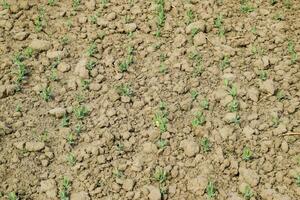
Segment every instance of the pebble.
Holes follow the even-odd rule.
[[[206,44],[206,35],[204,33],[200,32],[194,36],[194,45],[198,46],[202,46],[202,45]]]
[[[65,73],[63,72],[68,72],[71,68],[72,67],[68,64],[64,62],[63,62],[59,63],[59,65],[57,67],[58,71],[62,72]]]
[[[24,32],[20,32],[16,33],[13,37],[15,39],[21,41],[25,39],[29,34],[30,33]]]
[[[187,184],[187,189],[191,192],[197,195],[199,195],[199,196],[204,194],[206,188],[208,183],[208,179],[206,177],[202,176],[198,176],[195,178],[189,179],[188,183]]]
[[[226,126],[221,128],[220,127],[219,132],[221,136],[224,140],[228,138],[232,135],[234,129],[233,128],[229,126]]]
[[[134,32],[137,28],[137,27],[136,23],[128,23],[130,24],[125,24],[124,27],[125,32],[130,33],[130,32]]]
[[[57,189],[56,183],[54,179],[50,179],[42,181],[41,180],[41,185],[40,190],[41,192],[45,192],[47,197],[50,199],[56,199]]]
[[[59,118],[63,117],[66,113],[66,109],[64,108],[59,107],[49,110],[49,114],[53,115],[58,118]]]
[[[122,188],[127,191],[132,191],[132,190],[134,186],[134,180],[130,179],[125,179],[123,183]]]
[[[49,59],[60,58],[60,59],[65,57],[66,55],[64,51],[48,51],[47,54],[47,56]]]
[[[149,154],[154,153],[158,150],[157,149],[156,145],[151,142],[147,142],[143,144],[143,152]]]
[[[267,92],[273,95],[275,91],[275,88],[273,80],[269,80],[271,79],[264,81],[263,81],[260,86],[260,88],[262,91]]]
[[[148,196],[149,200],[161,200],[161,193],[159,189],[160,188],[158,188],[154,186],[148,186],[149,194]]]
[[[88,79],[89,77],[89,72],[86,68],[86,67],[88,60],[86,58],[82,58],[77,64],[75,68],[75,74],[84,79]]]
[[[43,142],[26,142],[25,147],[26,150],[32,152],[39,151],[45,148],[45,143]]]
[[[240,168],[239,171],[240,175],[244,180],[244,181],[252,187],[253,187],[257,186],[260,180],[260,178],[258,174],[257,175],[256,171],[249,169],[244,168]]]
[[[249,87],[247,94],[249,98],[250,99],[254,102],[257,102],[259,99],[259,90],[257,88],[253,87],[251,87],[250,89]]]
[[[182,147],[186,156],[191,157],[195,156],[199,151],[199,144],[197,143],[192,139],[189,139],[181,141],[180,145],[181,149]]]
[[[71,200],[90,200],[89,194],[88,193],[84,191],[79,191],[81,192],[72,193],[70,197]]]
[[[45,51],[50,49],[51,47],[51,43],[49,41],[43,40],[36,39],[32,40],[32,41],[29,46],[30,47],[35,50],[41,51]]]
[[[195,28],[202,32],[204,32],[206,27],[205,22],[204,20],[200,20],[195,22],[194,22],[190,24],[186,27],[186,33],[189,34],[191,33],[192,29],[196,29]]]

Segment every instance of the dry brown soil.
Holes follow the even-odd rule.
[[[67,200],[84,200],[93,199],[116,200],[130,199],[171,200],[217,199],[224,200],[300,200],[300,135],[286,135],[300,132],[300,111],[299,106],[300,90],[300,4],[298,0],[182,0],[27,0],[1,0],[0,21],[0,199]]]

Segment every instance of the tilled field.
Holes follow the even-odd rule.
[[[299,59],[300,45],[300,2],[296,0],[102,0],[1,0],[0,21],[0,199],[56,200],[87,200],[91,199],[118,200],[128,199],[171,200],[217,199],[224,200],[296,200],[300,198],[300,90],[300,74]]]

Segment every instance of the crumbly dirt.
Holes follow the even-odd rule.
[[[300,133],[300,57],[300,5],[298,0],[257,0],[253,1],[223,0],[160,0],[97,0],[65,1],[32,0],[26,1],[8,0],[1,1],[0,20],[0,199],[62,199],[81,200],[96,199],[113,200],[120,199],[181,200],[185,199],[258,200],[296,200],[300,198],[300,136],[287,133]],[[158,22],[158,11],[164,11],[163,22]]]

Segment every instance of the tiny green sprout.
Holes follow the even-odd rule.
[[[214,182],[210,181],[209,180],[207,187],[206,188],[206,192],[208,196],[209,199],[214,198],[216,195],[216,188]]]
[[[28,47],[24,49],[23,53],[26,58],[31,58],[33,55],[34,50],[30,47]]]
[[[272,116],[272,123],[273,127],[276,127],[274,128],[278,127],[278,126],[280,122],[280,120],[278,116]]]
[[[156,146],[157,145],[159,149],[163,149],[166,148],[167,144],[168,144],[167,140],[161,139],[160,139],[156,142]]]
[[[10,9],[10,5],[6,0],[2,0],[1,5],[3,9]]]
[[[117,178],[122,178],[124,175],[122,171],[118,169],[114,169],[112,173],[113,173],[113,175]]]
[[[263,81],[267,80],[268,76],[266,71],[265,70],[261,70],[259,73],[259,78]]]
[[[129,65],[126,60],[124,61],[122,61],[119,65],[119,70],[122,72],[126,72],[128,69]]]
[[[56,0],[48,0],[48,5],[50,6],[54,6],[56,4]]]
[[[282,90],[278,90],[276,93],[276,97],[278,101],[280,101],[284,99],[285,97],[284,91]]]
[[[123,60],[119,65],[119,69],[121,72],[125,72],[127,71],[129,66],[133,63],[133,54],[134,48],[131,46],[129,46],[127,50],[127,55],[126,59]]]
[[[75,137],[73,133],[69,133],[66,138],[66,140],[69,145],[73,145],[75,142]]]
[[[191,35],[193,39],[194,37],[198,32],[199,34],[199,29],[197,28],[192,28],[191,31]]]
[[[89,60],[87,63],[86,68],[90,71],[95,68],[96,64],[96,61],[92,60]]]
[[[164,101],[160,101],[159,104],[159,110],[161,111],[165,111],[166,109],[166,103]]]
[[[257,34],[257,30],[256,26],[254,26],[251,28],[251,32],[254,34]]]
[[[94,56],[95,52],[96,54],[98,50],[97,51],[97,46],[95,42],[93,42],[89,47],[87,50],[87,55],[90,57]]]
[[[187,18],[187,22],[185,23],[190,24],[194,21],[195,17],[194,12],[190,9],[189,9],[186,14]]]
[[[122,96],[126,96],[130,97],[133,96],[133,91],[130,86],[131,85],[126,84],[122,84],[118,86],[117,85],[117,90],[118,94]]]
[[[229,80],[228,79],[224,79],[224,86],[227,87],[229,86]]]
[[[69,31],[70,29],[71,31],[71,29],[73,25],[73,23],[71,19],[69,17],[66,21],[66,25]]]
[[[61,127],[68,127],[69,125],[69,121],[70,121],[69,117],[65,114],[62,119],[61,125],[63,126]]]
[[[250,148],[246,147],[243,149],[242,155],[242,159],[246,161],[248,161],[252,159],[252,150],[251,152]]]
[[[59,194],[60,200],[69,200],[70,196],[71,186],[71,182],[67,177],[63,177],[63,179],[61,185]]]
[[[72,6],[75,11],[77,10],[81,2],[81,0],[72,0]]]
[[[162,112],[157,112],[154,117],[154,120],[155,126],[159,128],[160,130],[160,132],[166,132],[167,130],[167,124],[168,120],[166,114],[167,113],[160,111]]]
[[[82,128],[82,123],[80,122],[76,124],[74,129],[76,134],[79,135],[81,133],[83,126]]]
[[[69,44],[70,40],[68,36],[66,35],[65,35],[61,37],[59,41],[61,45],[65,46],[65,45]]]
[[[295,50],[295,46],[294,42],[290,40],[288,43],[288,52],[290,53],[291,57],[291,63],[294,64],[295,64],[298,58],[298,55],[296,51]]]
[[[18,195],[14,192],[10,192],[8,195],[8,199],[11,200],[19,200],[19,199]]]
[[[254,7],[249,4],[248,1],[249,0],[242,0],[241,3],[241,4],[240,8],[242,13],[250,13],[254,11]]]
[[[273,17],[274,20],[283,21],[285,19],[284,15],[280,13],[276,13]]]
[[[202,108],[206,110],[210,109],[209,108],[209,102],[206,98],[204,99],[200,102],[201,109]]]
[[[116,145],[117,150],[120,151],[124,151],[124,144],[120,142],[119,141]]]
[[[56,68],[61,62],[61,58],[59,57],[55,58],[56,59],[52,62],[51,66],[52,68]]]
[[[201,126],[206,122],[206,118],[204,114],[202,113],[204,112],[197,112],[195,117],[192,121],[192,126],[195,127],[201,125]]]
[[[191,93],[192,99],[194,102],[196,100],[199,95],[198,91],[193,90],[189,93]]]
[[[288,9],[292,8],[292,1],[290,0],[284,0],[284,6]]]
[[[47,142],[49,140],[49,136],[48,131],[44,130],[41,134],[41,138],[40,138],[42,142]]]
[[[20,104],[17,104],[15,111],[17,112],[21,112],[22,109]]]
[[[75,154],[70,153],[67,155],[67,159],[66,157],[67,162],[70,166],[74,166],[76,164],[76,160],[77,161],[75,156],[73,155]]]
[[[299,188],[300,186],[300,175],[297,175],[296,178],[296,184]]]
[[[204,137],[200,142],[202,149],[205,153],[210,151],[212,146],[208,138],[206,137]]]
[[[223,24],[223,15],[219,14],[217,18],[216,18],[214,22],[214,26],[218,29],[218,32],[219,36],[224,36],[225,32],[225,30]]]
[[[57,69],[53,68],[51,69],[50,80],[54,81],[58,81]]]
[[[40,10],[38,15],[34,21],[35,29],[36,32],[40,32],[43,28],[43,23],[44,19],[43,21],[44,15],[44,9],[42,9]]]
[[[109,3],[109,0],[100,0],[100,2],[103,8],[106,8],[108,3]]]
[[[167,179],[167,173],[163,168],[157,167],[155,170],[154,175],[153,173],[153,178],[160,183],[160,184],[165,182]]]
[[[253,196],[253,193],[249,185],[248,185],[244,188],[243,195],[246,200],[250,200]]]
[[[229,108],[230,112],[234,112],[238,111],[239,107],[239,102],[235,99],[233,99],[229,104]]]
[[[270,4],[272,5],[276,5],[274,4],[278,3],[278,0],[270,0]]]
[[[96,24],[97,20],[97,16],[95,15],[91,15],[89,18],[90,23],[92,24]]]
[[[229,94],[233,97],[235,98],[237,95],[237,87],[234,85],[233,84],[230,90],[229,89]]]
[[[89,86],[91,82],[90,80],[82,79],[80,81],[80,85],[83,91],[84,90],[88,90],[89,88]]]
[[[100,40],[103,40],[106,35],[107,34],[103,31],[102,31],[97,34],[97,35]]]
[[[161,63],[159,67],[159,72],[163,74],[165,74],[167,72],[167,68],[165,64]]]
[[[43,89],[40,93],[40,95],[44,101],[48,102],[49,101],[53,98],[52,89],[49,87],[47,87]]]
[[[89,112],[87,108],[86,107],[81,105],[82,106],[79,106],[74,109],[74,113],[76,118],[81,120],[86,116],[87,116]]]
[[[236,115],[232,120],[231,122],[237,125],[240,125],[241,121],[240,120],[240,116],[238,115]]]
[[[220,62],[219,66],[222,71],[230,66],[230,63],[229,58],[226,54],[225,56],[223,56],[222,60]]]

